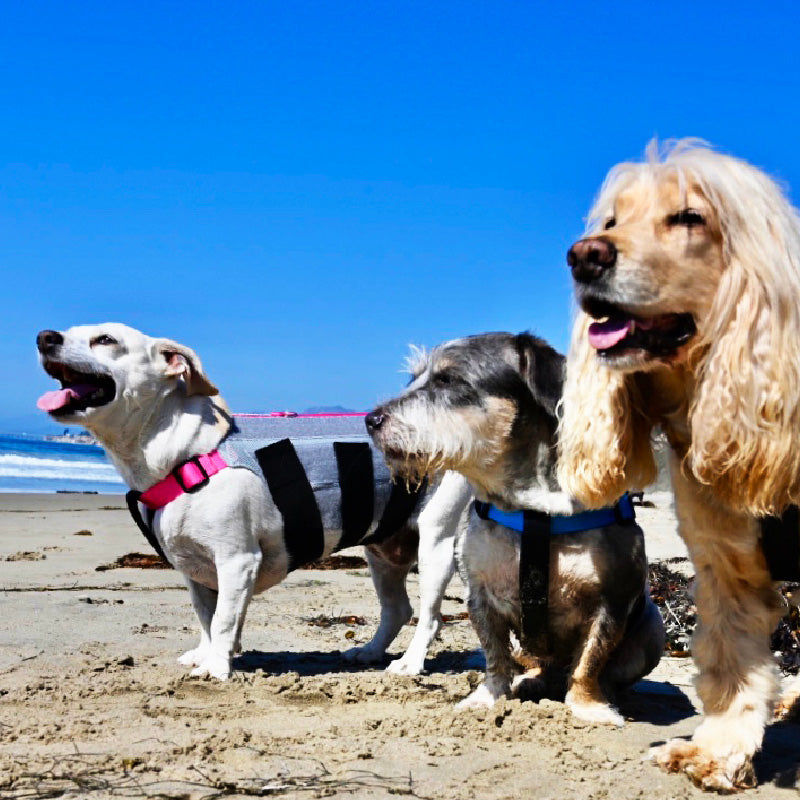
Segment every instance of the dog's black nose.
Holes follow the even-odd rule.
[[[62,344],[64,340],[62,334],[53,330],[42,330],[37,336],[37,347],[40,353],[45,354],[52,351],[55,346]]]
[[[580,239],[568,251],[567,258],[574,280],[580,283],[589,283],[597,279],[607,270],[615,265],[617,256],[617,249],[611,240],[601,237]]]
[[[385,415],[378,409],[367,414],[365,418],[365,424],[368,431],[371,434],[378,430],[382,425],[385,420]]]

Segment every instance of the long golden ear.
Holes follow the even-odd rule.
[[[165,363],[164,375],[175,377],[183,377],[187,388],[187,393],[211,396],[218,394],[218,389],[206,376],[198,355],[190,348],[168,339],[157,339],[156,344],[156,350]]]
[[[754,208],[745,230],[729,224],[726,233],[727,264],[716,292],[703,342],[706,350],[697,369],[697,386],[691,412],[692,445],[686,463],[699,481],[711,486],[717,496],[731,507],[757,515],[780,512],[787,504],[800,502],[800,263],[799,233],[785,227],[798,224],[792,214],[781,213],[781,204],[788,207],[776,187],[773,213]]]
[[[562,488],[590,508],[614,503],[627,488],[642,488],[654,480],[656,472],[650,437],[652,423],[642,412],[638,390],[633,378],[605,367],[588,341],[589,318],[580,311],[573,327],[572,345],[568,354],[565,386],[560,408],[558,477]]]

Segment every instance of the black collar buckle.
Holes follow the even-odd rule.
[[[193,456],[175,467],[171,472],[181,489],[188,494],[195,493],[208,484],[210,477],[201,463],[198,456]],[[194,464],[198,469],[203,477],[201,481],[191,487],[187,487],[184,482],[181,474],[181,470],[185,465],[190,463]]]

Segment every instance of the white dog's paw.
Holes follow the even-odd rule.
[[[410,659],[407,652],[404,656],[393,661],[386,667],[386,672],[403,676],[412,676],[421,674],[424,670],[424,658],[421,660],[412,656]]]
[[[177,662],[185,666],[198,666],[203,663],[208,653],[208,648],[204,646],[199,646],[182,654],[177,660]]]
[[[565,702],[571,712],[576,718],[591,723],[611,725],[622,727],[625,723],[624,719],[620,713],[609,704],[597,702],[578,702],[570,699],[569,694]]]
[[[207,675],[222,681],[226,681],[230,677],[231,671],[230,659],[212,653],[208,653],[203,661],[192,670],[190,674],[195,677],[203,677]]]
[[[485,683],[482,683],[466,698],[456,704],[455,709],[457,711],[478,708],[492,708],[498,698],[492,692]]]
[[[342,652],[341,656],[346,661],[352,663],[368,664],[379,662],[385,657],[385,650],[373,647],[369,643],[363,646],[352,648]]]

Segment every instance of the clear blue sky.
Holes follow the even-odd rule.
[[[33,341],[38,330],[111,319],[194,346],[235,411],[253,411],[337,404],[364,410],[405,384],[398,371],[409,343],[430,345],[455,336],[487,330],[532,330],[565,349],[572,305],[565,256],[607,168],[621,159],[639,156],[650,137],[700,136],[769,170],[800,193],[800,14],[795,3],[669,3],[403,2],[47,2],[4,2],[0,30],[0,233],[4,292],[0,347],[7,387],[0,395],[0,430],[19,425],[51,383],[38,369]]]

